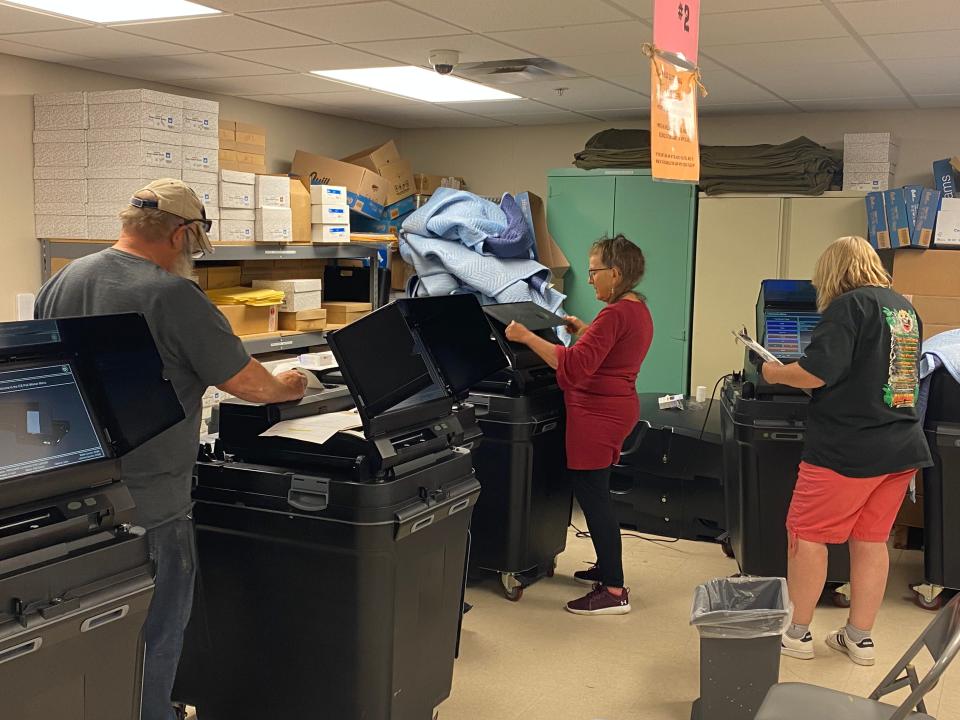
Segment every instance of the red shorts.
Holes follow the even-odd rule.
[[[828,469],[802,462],[787,519],[791,551],[795,549],[797,539],[818,543],[841,544],[853,539],[868,542],[886,542],[916,470],[865,478],[847,477]]]

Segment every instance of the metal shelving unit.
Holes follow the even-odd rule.
[[[379,307],[379,261],[378,252],[384,245],[373,243],[334,243],[328,244],[266,245],[214,245],[216,252],[197,261],[198,265],[244,261],[333,259],[368,260],[373,271],[370,275],[370,298],[374,308]],[[273,352],[289,352],[326,344],[326,332],[305,332],[296,334],[247,339],[242,342],[251,355]],[[53,257],[72,260],[92,254],[110,246],[113,242],[41,239],[42,275],[44,282],[51,276],[51,261]]]

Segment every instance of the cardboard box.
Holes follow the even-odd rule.
[[[941,201],[940,192],[926,187],[922,192],[911,236],[911,245],[916,247],[929,248],[932,243]]]
[[[846,191],[862,191],[866,192],[885,191],[892,189],[895,185],[894,174],[884,174],[876,175],[871,173],[849,174],[845,172],[843,179],[843,189]]]
[[[292,292],[285,295],[284,303],[280,307],[281,312],[297,312],[313,310],[321,308],[322,302],[322,292],[318,290],[307,292]]]
[[[869,192],[865,199],[867,213],[868,231],[868,240],[875,249],[889,249],[891,245],[887,224],[884,197],[884,192]]]
[[[57,239],[87,239],[87,216],[72,215],[68,216],[35,215],[35,234],[36,238]]]
[[[865,174],[877,176],[883,176],[895,174],[896,168],[895,164],[887,162],[881,162],[877,163],[844,163],[843,170],[845,176],[848,174]]]
[[[948,211],[940,211],[937,215],[933,244],[936,248],[960,248],[960,212]],[[951,200],[957,199],[944,199],[944,202]]]
[[[75,130],[86,129],[89,123],[88,116],[88,107],[84,105],[65,104],[63,105],[35,106],[34,111],[34,129],[39,130]]]
[[[34,107],[49,106],[74,105],[83,105],[87,103],[84,91],[71,91],[73,92],[50,93],[34,95]]]
[[[370,303],[358,302],[324,302],[323,306],[327,311],[327,323],[341,325],[348,324],[368,314],[372,311],[372,306]]]
[[[34,143],[34,163],[36,167],[86,167],[88,158],[88,148],[86,142],[64,143],[44,143]]]
[[[193,110],[219,115],[220,110],[220,106],[219,102],[202,98],[198,98],[186,96],[179,96],[185,110]]]
[[[322,292],[322,279],[314,278],[288,278],[280,280],[254,280],[252,284],[252,288],[259,288],[275,290],[288,294]]]
[[[386,205],[389,206],[397,203],[416,194],[411,162],[404,160],[398,160],[380,168],[380,174],[386,183],[387,189]]]
[[[219,128],[231,130],[235,133],[237,128],[237,121],[229,119],[221,118],[219,120]]]
[[[398,150],[394,141],[392,140],[380,146],[371,147],[353,154],[347,157],[342,159],[343,162],[353,164],[370,170],[381,175],[381,169],[390,164],[398,162],[401,160]]]
[[[262,154],[252,153],[238,149],[237,154],[237,163],[240,165],[250,165],[260,167],[265,167],[265,156]],[[258,173],[262,175],[266,173]]]
[[[345,206],[329,205],[313,205],[311,209],[311,224],[350,225],[351,224],[349,208]]]
[[[416,192],[417,195],[431,195],[442,187],[445,187],[457,190],[462,190],[466,188],[466,183],[463,177],[420,174],[415,174],[414,177]]]
[[[237,133],[243,133],[264,136],[268,133],[266,127],[254,124],[238,121],[235,124]]]
[[[409,278],[416,272],[411,265],[404,261],[398,252],[394,252],[391,259],[391,287],[392,291],[405,292]]]
[[[955,323],[953,324],[931,324],[929,325],[925,324],[923,328],[924,334],[924,339],[928,339],[940,334],[960,329],[960,323]]]
[[[76,179],[72,180],[34,180],[34,203],[49,203],[82,204],[87,202],[87,182],[83,179]]]
[[[218,155],[219,165],[222,170],[226,169],[228,171],[232,170],[238,163],[237,156],[237,152],[234,150],[226,150],[221,147],[218,151]]]
[[[924,188],[920,185],[905,185],[903,188],[905,201],[909,218],[911,233],[911,237],[916,223],[917,214]]]
[[[311,185],[309,188],[311,199],[311,204],[316,205],[328,205],[348,207],[347,188],[342,186],[320,185]]]
[[[54,180],[63,179],[67,180],[76,179],[87,179],[87,169],[82,166],[36,166],[35,164],[33,173],[34,179]]]
[[[235,122],[232,127],[230,126],[224,126],[223,121],[220,121],[218,128],[218,138],[221,144],[221,148],[223,142],[236,142],[236,135]]]
[[[354,165],[298,150],[293,161],[292,174],[300,176],[305,185],[315,184],[345,186],[348,191],[348,203],[353,211],[377,219],[381,217],[386,202],[387,192],[384,179],[370,170]]]
[[[117,142],[88,142],[88,168],[117,168],[127,166],[144,166],[180,170],[182,166],[182,146],[164,143],[140,141],[121,141]]]
[[[35,215],[76,215],[80,216],[89,215],[87,211],[88,205],[83,203],[63,202],[34,202],[34,211]],[[116,205],[111,207],[116,210]]]
[[[897,145],[882,144],[866,144],[844,148],[844,164],[879,163],[886,163],[896,167],[898,161],[899,153],[899,149]]]
[[[314,243],[346,243],[350,242],[351,230],[349,225],[325,225],[313,224],[311,227],[311,241]]]
[[[188,184],[215,185],[219,185],[219,173],[203,170],[197,170],[187,169],[182,171],[181,176],[183,181]]]
[[[142,102],[90,105],[88,111],[89,129],[99,129],[147,128],[177,133],[183,131],[183,109],[164,105]]]
[[[412,212],[391,220],[386,219],[374,220],[355,214],[351,216],[350,224],[352,233],[367,233],[390,234],[397,238],[404,222]]]
[[[326,328],[327,312],[325,309],[315,309],[298,312],[285,312],[281,311],[279,315],[279,329],[281,330],[305,332],[322,330]]]
[[[516,197],[529,226],[533,228],[535,237],[537,260],[551,270],[554,283],[563,277],[570,268],[570,264],[563,252],[553,239],[549,231],[546,218],[546,209],[542,199],[532,192],[522,192]]]
[[[262,164],[252,164],[240,162],[226,166],[226,169],[239,172],[246,174],[255,174],[259,175],[263,174],[267,174],[266,166]]]
[[[219,150],[213,149],[190,146],[185,145],[182,149],[182,168],[186,170],[215,173],[219,170]]]
[[[265,207],[256,209],[256,217],[255,238],[258,242],[281,243],[288,243],[292,241],[293,232],[292,225],[292,215],[290,207]]]
[[[289,184],[290,202],[293,234],[292,243],[311,243],[311,195],[298,178],[289,178]]]
[[[218,305],[217,307],[227,319],[234,333],[239,336],[251,335],[271,332],[271,307],[256,307],[245,305]],[[276,314],[275,306],[273,306],[273,314]]]
[[[386,207],[382,217],[383,220],[396,220],[401,217],[407,216],[419,207],[417,203],[417,196],[414,195]]]
[[[219,199],[218,184],[189,183],[188,184],[198,196],[205,208],[206,216],[209,219],[214,219],[214,216],[210,214],[213,208],[217,209],[217,217],[219,217]]]
[[[897,188],[887,191],[884,195],[887,223],[893,248],[910,247],[911,226],[904,188]]]
[[[51,276],[57,273],[65,267],[69,265],[73,261],[70,259],[54,257],[50,259]]]
[[[242,271],[239,265],[231,266],[209,266],[205,268],[206,276],[207,289],[218,289],[234,287],[241,285],[242,281]]]
[[[893,289],[903,294],[931,296],[956,297],[960,294],[960,252],[953,250],[938,250],[934,249],[894,253],[893,264]]]
[[[220,175],[221,181],[236,184],[252,186],[255,186],[256,178],[254,173],[250,173],[237,171],[221,170]]]
[[[947,159],[940,160],[933,162],[933,171],[936,190],[939,190],[943,198],[953,198],[958,197],[958,179],[960,179],[960,156]]]
[[[146,89],[126,89],[127,90],[91,91],[85,93],[85,102],[89,105],[114,105],[136,103],[142,103],[162,105],[174,108],[183,109],[185,98],[182,96],[164,92]]]
[[[196,109],[188,109],[184,108],[183,117],[182,132],[189,133],[209,137],[215,142],[218,140],[219,132],[219,116],[217,112],[213,112]]]
[[[254,196],[254,187],[251,185],[245,185],[229,182],[221,181],[219,188],[220,204],[221,209],[225,208],[244,209],[252,209],[255,207]]]
[[[250,243],[254,242],[255,234],[255,221],[241,220],[233,220],[223,218],[219,221],[220,237],[220,242],[229,243]]]
[[[862,145],[887,144],[896,144],[896,137],[891,133],[887,132],[885,133],[845,133],[843,137],[844,147]]]
[[[106,216],[87,216],[87,238],[93,240],[114,240],[119,237],[122,227],[121,222],[117,214]]]
[[[129,199],[137,192],[145,187],[151,181],[141,178],[92,178],[87,181],[87,197],[89,203],[110,203],[117,207],[117,213],[122,206],[129,204]]]
[[[207,281],[208,275],[208,269],[204,267],[194,267],[193,271],[191,275],[191,280],[196,283],[201,290],[205,290],[208,289]]]
[[[34,144],[55,143],[81,144],[87,142],[88,130],[75,129],[71,130],[35,130],[32,137]]]
[[[254,209],[244,209],[220,208],[220,219],[227,220],[236,220],[254,222],[256,218],[256,214]]]
[[[179,168],[162,167],[143,165],[128,165],[117,167],[87,167],[85,171],[87,179],[142,179],[141,188],[153,180],[165,178],[181,179],[183,171]]]
[[[277,207],[290,208],[290,181],[288,176],[257,175],[255,179],[256,195],[256,208]]]
[[[913,305],[924,324],[934,326],[938,325],[960,327],[960,290],[956,297],[944,297],[920,295],[905,295],[906,299]]]

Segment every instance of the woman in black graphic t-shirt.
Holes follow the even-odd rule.
[[[784,366],[769,362],[763,367],[766,381],[813,390],[808,414],[806,443],[787,522],[789,537],[788,586],[795,609],[793,624],[783,638],[782,654],[801,659],[814,658],[813,641],[809,626],[827,576],[827,544],[849,543],[851,558],[851,610],[846,626],[828,635],[827,644],[861,665],[874,665],[875,655],[871,631],[884,596],[889,566],[887,543],[895,518],[915,471],[931,464],[930,453],[915,408],[918,392],[922,324],[910,302],[891,289],[890,279],[873,248],[861,237],[844,237],[835,242],[819,257],[814,275],[821,320],[801,361]]]

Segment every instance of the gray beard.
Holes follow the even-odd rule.
[[[190,246],[185,243],[184,250],[177,259],[172,269],[172,273],[189,280],[191,279],[194,271],[195,262],[190,251]]]

